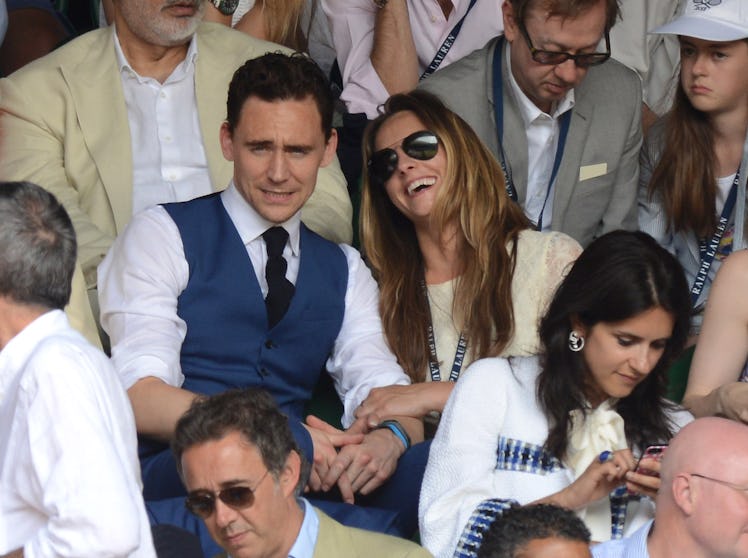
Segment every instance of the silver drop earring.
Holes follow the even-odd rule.
[[[568,345],[570,350],[574,352],[578,352],[582,350],[585,343],[585,339],[578,333],[573,329],[569,334],[568,341]]]

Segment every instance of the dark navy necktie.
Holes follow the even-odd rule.
[[[287,262],[282,254],[288,238],[288,233],[284,228],[276,226],[265,231],[262,235],[266,243],[267,257],[267,262],[265,270],[265,276],[268,286],[268,292],[265,299],[269,326],[274,327],[286,313],[295,290],[294,285],[286,278]]]

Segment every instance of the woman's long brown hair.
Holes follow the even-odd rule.
[[[409,111],[415,114],[427,129],[435,133],[446,156],[446,171],[431,214],[432,223],[439,231],[455,226],[462,273],[455,279],[455,293],[452,313],[457,329],[463,333],[475,359],[499,355],[513,336],[514,320],[511,290],[518,234],[530,225],[521,208],[507,196],[502,168],[465,121],[449,110],[434,96],[421,90],[393,96],[384,106],[384,113],[370,124],[364,138],[364,162],[372,155],[378,130],[394,113]],[[380,286],[380,308],[386,338],[403,368],[414,381],[424,381],[429,359],[428,327],[431,319],[429,307],[422,285],[424,278],[423,261],[412,223],[397,210],[388,197],[383,184],[375,183],[364,173],[361,219],[361,235],[364,251]]]
[[[659,192],[667,220],[667,226],[673,233],[693,231],[700,237],[711,235],[716,226],[716,179],[714,169],[715,154],[712,129],[706,114],[693,108],[679,82],[672,108],[665,118],[664,128],[663,149],[658,163],[654,170],[648,186],[648,193],[651,201]]]

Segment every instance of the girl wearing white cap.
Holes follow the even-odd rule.
[[[732,252],[746,247],[745,222],[746,181],[748,177],[748,144],[745,139],[748,128],[748,0],[687,0],[683,15],[652,32],[677,35],[680,43],[681,67],[673,107],[650,131],[641,152],[639,227],[653,236],[677,257],[684,269],[690,286],[693,307],[692,334],[698,334],[703,309],[711,283],[722,259]]]

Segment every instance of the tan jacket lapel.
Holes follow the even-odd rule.
[[[109,198],[117,230],[122,231],[132,215],[132,158],[130,134],[120,76],[117,66],[113,40],[114,27],[102,31],[92,44],[88,53],[75,65],[62,65],[61,70],[71,93],[84,142],[96,166]]]

